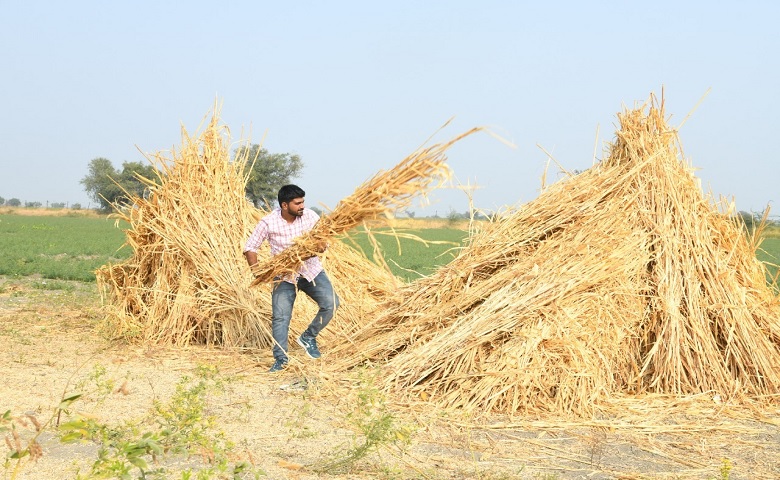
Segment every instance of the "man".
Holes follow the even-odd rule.
[[[298,290],[303,291],[318,304],[319,310],[305,331],[298,337],[297,342],[311,358],[320,358],[316,337],[332,318],[339,305],[339,299],[335,292],[318,256],[313,256],[305,260],[296,274],[274,279],[272,295],[272,326],[274,363],[269,372],[278,372],[287,366],[288,336],[293,307]],[[268,240],[271,250],[271,255],[276,255],[291,245],[294,239],[312,229],[319,219],[317,213],[304,207],[305,192],[297,185],[284,185],[278,192],[279,207],[261,219],[248,239],[244,249],[244,254],[250,266],[257,264],[257,252],[263,241]]]

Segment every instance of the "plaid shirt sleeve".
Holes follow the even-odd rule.
[[[269,230],[268,225],[265,221],[265,219],[260,220],[254,230],[248,239],[246,243],[244,248],[244,252],[251,251],[256,253],[259,249],[263,242],[268,238]]]

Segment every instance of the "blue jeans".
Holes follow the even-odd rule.
[[[274,286],[272,294],[272,333],[274,341],[273,352],[275,360],[286,360],[287,358],[289,328],[292,315],[293,306],[297,295],[297,290],[301,290],[317,303],[319,309],[316,315],[302,335],[305,338],[315,338],[330,321],[339,305],[339,300],[325,271],[323,269],[311,283],[303,277],[299,278],[297,285],[283,281],[278,281]]]

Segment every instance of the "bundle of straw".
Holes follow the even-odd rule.
[[[665,123],[663,108],[651,97],[650,103],[618,115],[621,126],[606,159],[589,170],[549,186],[537,199],[505,214],[472,235],[456,259],[432,275],[405,286],[378,317],[357,332],[352,344],[334,351],[334,369],[348,369],[370,360],[383,366],[385,387],[411,400],[428,399],[443,406],[497,412],[558,412],[589,416],[618,397],[651,392],[677,394],[715,392],[736,402],[741,396],[759,398],[780,393],[780,302],[765,281],[765,268],[754,256],[758,243],[701,193],[691,168],[680,159],[677,132]]]
[[[294,244],[269,260],[253,269],[256,279],[253,285],[271,281],[274,277],[297,272],[305,259],[320,253],[320,246],[366,221],[390,215],[394,211],[408,206],[413,197],[423,195],[434,186],[443,182],[450,177],[450,171],[446,163],[445,151],[459,140],[480,130],[480,128],[474,128],[448,141],[418,150],[403,160],[392,169],[377,174],[359,187],[348,197],[340,201],[332,212],[322,217],[312,230],[297,238]]]
[[[244,169],[248,158],[243,157],[229,161],[229,130],[219,123],[217,109],[199,138],[192,138],[182,129],[183,146],[169,157],[162,151],[148,157],[157,170],[157,179],[144,179],[150,192],[147,198],[131,198],[132,205],[118,211],[116,216],[129,224],[126,242],[134,253],[125,263],[104,266],[96,272],[98,282],[106,297],[107,325],[115,335],[140,339],[146,342],[184,344],[194,343],[262,347],[270,346],[270,327],[260,320],[262,310],[270,309],[269,299],[247,288],[248,268],[239,262],[247,230],[256,218],[256,210],[246,201]]]

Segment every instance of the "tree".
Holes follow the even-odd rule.
[[[154,178],[155,170],[153,166],[139,162],[123,162],[121,171],[116,170],[109,159],[98,157],[89,162],[89,172],[80,182],[84,187],[86,192],[99,204],[102,211],[110,211],[116,206],[126,203],[130,200],[129,196],[143,197],[147,186],[139,180],[137,175],[149,178]]]
[[[291,179],[300,175],[304,165],[299,155],[287,153],[270,153],[264,148],[257,144],[249,146],[243,146],[236,149],[234,153],[234,158],[238,158],[244,155],[248,157],[247,168],[248,179],[246,189],[247,198],[256,206],[267,205],[274,205],[279,188],[284,185],[291,183]]]
[[[0,196],[0,206],[5,204],[5,200],[4,198]]]
[[[754,213],[750,212],[741,211],[738,212],[738,216],[741,221],[747,228],[747,229],[752,231],[760,220]]]
[[[12,198],[7,201],[7,205],[13,207],[17,207],[21,205],[21,201],[17,198]]]

